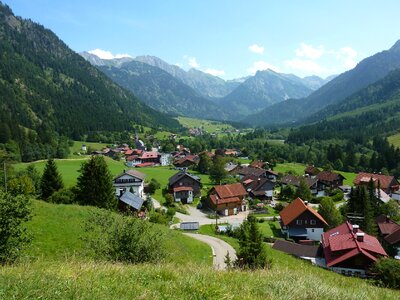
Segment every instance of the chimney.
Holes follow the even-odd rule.
[[[386,217],[386,223],[389,223],[390,222],[390,218],[388,214]]]
[[[359,227],[359,225],[354,224],[353,227],[353,233],[357,234]]]
[[[357,241],[359,242],[363,242],[364,240],[364,236],[365,234],[361,232],[357,232],[356,235]]]
[[[308,201],[304,201],[304,203],[307,207],[308,205]]]

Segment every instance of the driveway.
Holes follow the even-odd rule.
[[[199,222],[199,225],[215,224],[215,219],[209,219],[206,213],[192,206],[187,205],[186,207],[188,211],[188,215],[177,212],[175,216],[181,220],[181,222]],[[239,225],[246,219],[249,212],[245,211],[246,212],[240,212],[236,215],[229,216],[225,217],[221,217],[218,219],[218,223],[228,223],[232,225]],[[173,227],[179,227],[179,224],[174,224]],[[215,213],[211,211],[207,213],[214,215]]]
[[[211,247],[213,255],[213,265],[215,269],[220,270],[226,270],[225,257],[228,252],[232,261],[237,259],[236,252],[233,247],[224,241],[220,239],[211,236],[199,234],[191,233],[184,233],[185,235],[193,238],[203,242],[207,244]]]

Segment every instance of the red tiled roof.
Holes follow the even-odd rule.
[[[346,222],[335,228],[323,233],[321,242],[324,252],[325,259],[328,267],[334,266],[339,263],[357,255],[362,254],[366,256],[372,261],[376,261],[379,256],[388,256],[376,238],[364,233],[364,236],[363,241],[358,241],[355,233],[353,233],[353,225],[348,222]],[[358,229],[357,232],[362,233],[362,231]]]
[[[131,149],[127,149],[129,150],[126,150],[124,154],[127,156],[129,156],[133,154],[133,150]]]
[[[317,175],[320,171],[319,169],[313,166],[307,166],[305,169],[305,173],[313,175]]]
[[[215,195],[211,194],[210,197],[211,201],[216,205],[218,201],[218,204],[235,203],[241,203],[241,200],[237,197],[219,198],[217,195],[213,194]]]
[[[252,162],[251,161],[250,167],[257,168],[264,168],[262,167],[266,164],[262,161],[256,160]]]
[[[367,173],[361,172],[359,173],[358,173],[354,181],[354,185],[358,185],[361,183],[368,183],[371,179],[372,177],[373,181],[379,181],[381,189],[386,190],[390,188],[392,186],[397,185],[399,184],[396,179],[392,176],[385,175],[379,174]]]
[[[308,210],[310,212],[321,221],[326,224],[328,224],[327,223],[321,215],[309,206],[305,204],[301,198],[297,198],[292,202],[280,212],[280,216],[282,221],[284,225],[288,225],[289,224],[299,216],[303,213]]]
[[[339,178],[345,179],[345,177],[344,177],[340,174],[328,171],[320,171],[316,176],[317,179],[322,181],[331,182],[335,181],[341,179]]]
[[[376,218],[376,222],[378,225],[381,235],[383,235],[385,240],[390,244],[395,244],[400,241],[400,225],[384,215],[381,215]]]
[[[144,152],[141,156],[140,158],[142,159],[153,158],[158,158],[158,155],[160,155],[156,152]]]
[[[236,184],[231,184],[215,186],[214,188],[219,198],[228,198],[233,197],[244,196],[248,194],[241,183],[234,183]]]
[[[128,156],[126,159],[129,161],[133,161],[137,159],[139,157],[136,155],[130,155],[132,156]]]
[[[181,187],[177,187],[173,188],[174,193],[175,192],[186,191],[193,191],[193,188],[191,187],[183,186],[179,186]]]
[[[254,181],[255,180],[249,179],[247,179],[243,181],[243,184],[247,185],[248,184]]]

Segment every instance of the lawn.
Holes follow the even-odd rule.
[[[279,237],[281,236],[281,232],[280,225],[278,221],[265,221],[261,223],[258,223],[259,228],[261,232],[264,237]]]
[[[35,259],[40,258],[43,260],[63,260],[73,257],[85,260],[86,256],[82,237],[84,234],[84,223],[91,213],[100,210],[96,208],[76,205],[58,205],[36,200],[33,203],[33,218],[28,224],[28,230],[32,233],[33,237],[32,243],[26,251],[26,255]],[[162,247],[166,247],[169,254],[167,261],[179,263],[191,263],[211,265],[211,249],[205,244],[185,236],[179,232],[173,231],[161,225],[156,225],[160,231],[167,235],[166,243]]]
[[[222,122],[206,120],[192,118],[182,117],[177,117],[177,119],[182,126],[186,128],[201,128],[209,133],[221,133],[226,130],[232,131],[236,129],[235,128],[229,124],[224,123]]]
[[[76,184],[77,179],[79,175],[79,170],[83,162],[90,158],[85,156],[85,158],[73,159],[56,159],[55,161],[59,171],[63,179],[64,184],[66,187],[70,187]],[[105,159],[110,170],[112,175],[116,175],[120,173],[127,168],[122,162],[116,161],[109,158],[105,157]],[[18,171],[26,168],[29,164],[33,164],[40,173],[42,173],[46,162],[42,160],[30,163],[19,163],[13,165],[15,170]]]
[[[92,151],[101,150],[109,145],[105,143],[86,142],[82,141],[74,141],[73,144],[74,145],[70,147],[70,153],[69,158],[78,158],[83,156],[81,155],[73,154],[76,153],[81,153],[82,151],[81,147],[82,147],[83,144],[85,144],[87,148],[87,150]]]

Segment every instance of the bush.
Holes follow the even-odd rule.
[[[278,202],[275,207],[275,210],[278,212],[282,211],[285,207],[281,202]]]
[[[3,264],[15,261],[19,256],[23,247],[30,242],[30,238],[27,233],[26,228],[22,227],[24,223],[30,219],[30,200],[25,196],[20,195],[15,197],[9,194],[0,191],[0,264]]]
[[[154,194],[156,190],[160,188],[161,187],[160,183],[155,179],[153,177],[147,186],[148,191],[150,194]]]
[[[73,189],[69,188],[64,188],[62,189],[57,191],[52,194],[48,199],[49,202],[57,204],[71,204],[76,203],[76,197],[74,192]]]
[[[400,288],[400,261],[394,259],[384,258],[375,262],[372,268],[372,272],[377,273],[379,279],[379,283],[387,287],[398,289]]]
[[[96,258],[129,263],[158,262],[167,255],[163,245],[165,238],[164,234],[158,230],[153,225],[148,222],[131,217],[122,216],[111,212],[102,211],[93,214],[88,220],[85,225],[86,234],[85,239],[89,252],[92,252]]]

